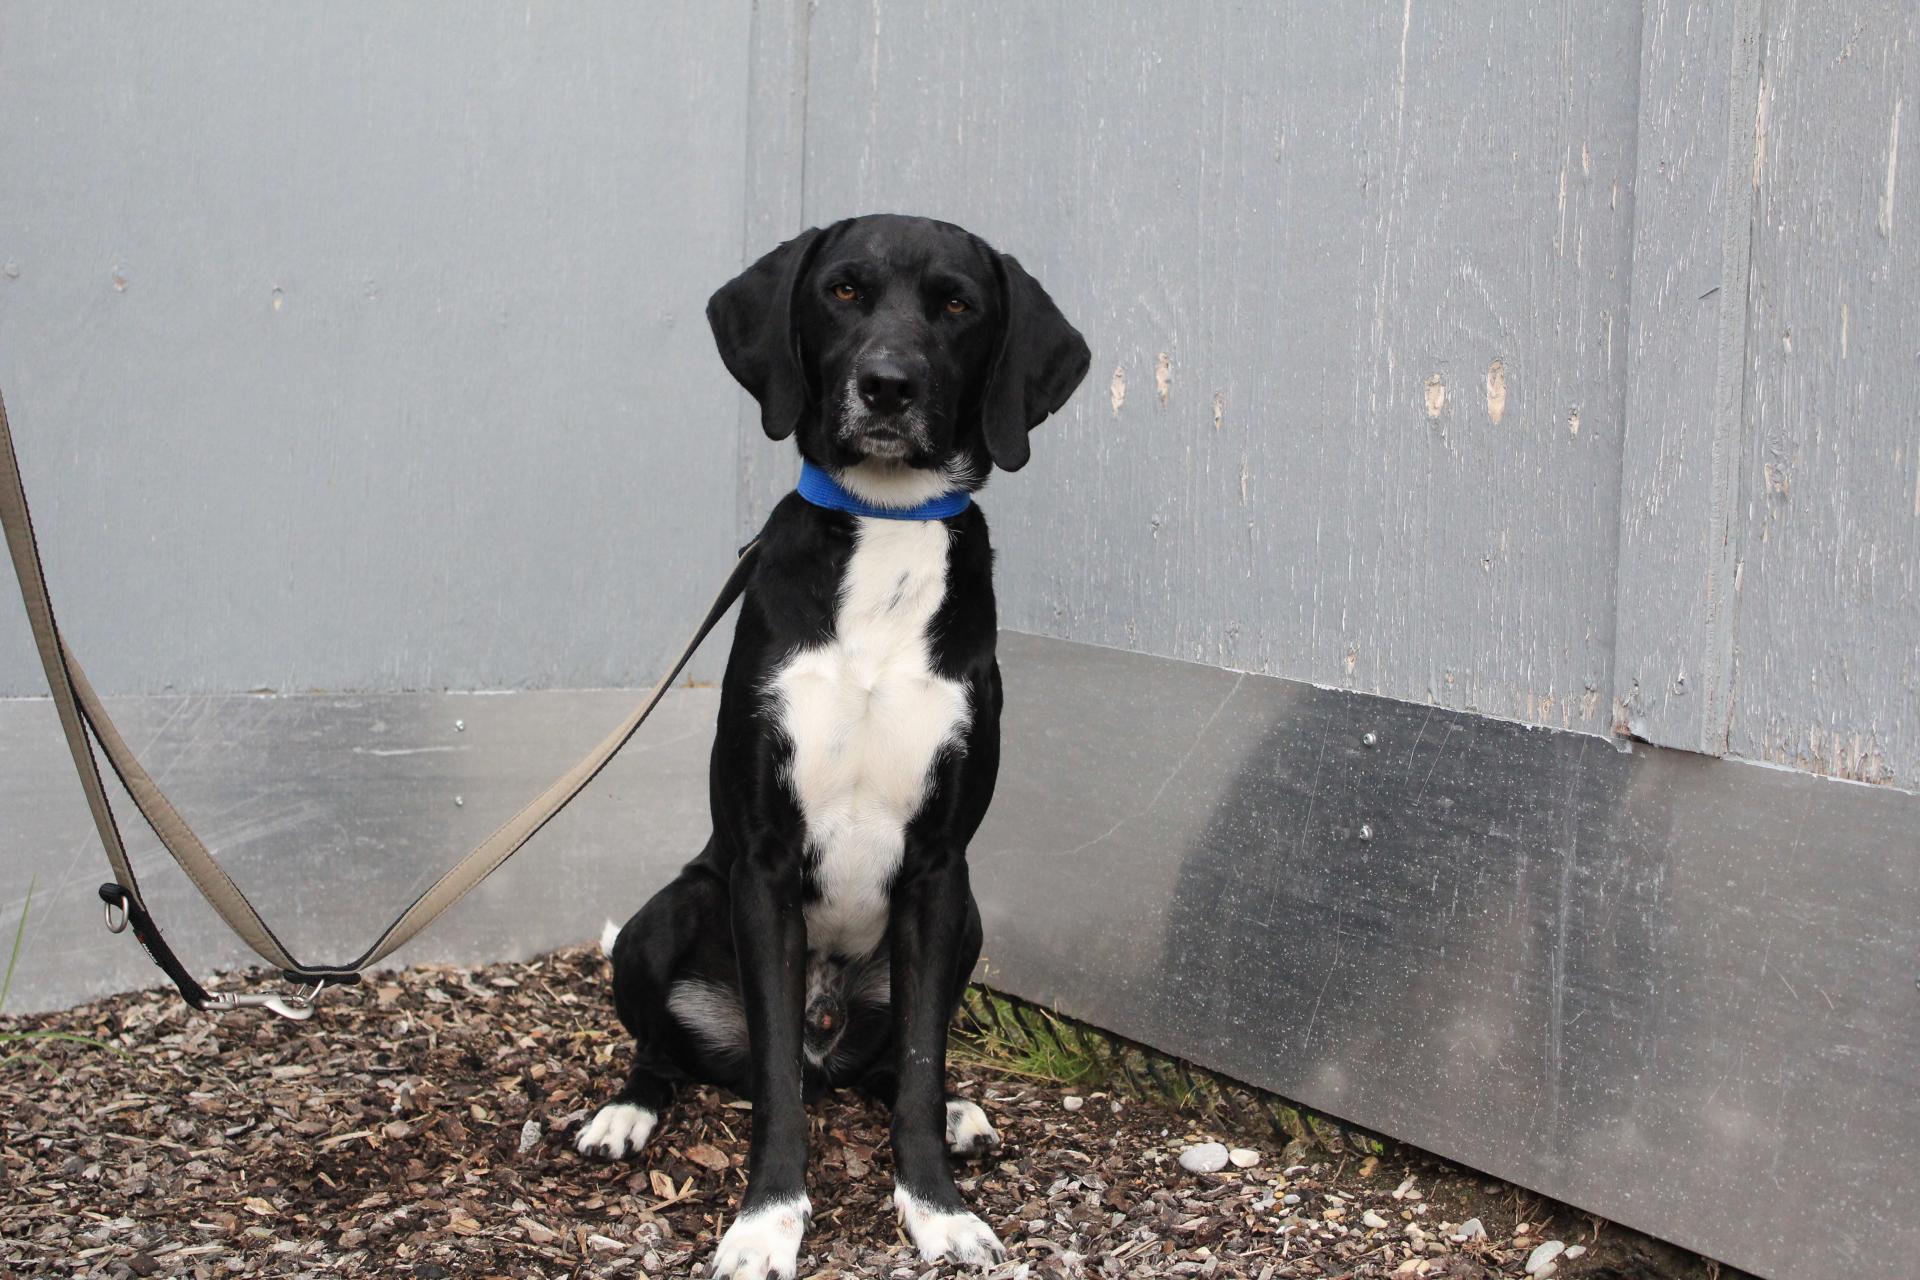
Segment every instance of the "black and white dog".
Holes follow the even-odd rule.
[[[996,784],[1001,693],[987,523],[970,499],[994,465],[1013,472],[1029,459],[1028,431],[1066,402],[1089,368],[1089,347],[1020,264],[952,224],[880,214],[807,231],[766,255],[712,296],[707,312],[725,367],[758,399],[769,438],[795,436],[804,461],[801,488],[778,504],[764,528],[726,671],[709,776],[713,834],[705,849],[616,933],[607,926],[617,1013],[637,1044],[627,1082],[578,1134],[578,1150],[618,1158],[643,1147],[680,1081],[711,1082],[752,1100],[749,1184],[710,1273],[728,1280],[792,1277],[806,1221],[807,1099],[851,1084],[891,1104],[896,1207],[923,1259],[985,1264],[1005,1256],[995,1233],[960,1202],[947,1153],[974,1154],[999,1143],[982,1110],[945,1093],[946,1028],[978,956],[982,934],[965,858]]]

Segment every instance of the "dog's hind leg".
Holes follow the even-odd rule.
[[[615,1159],[638,1153],[647,1142],[672,1099],[672,1086],[646,1063],[637,1059],[620,1091],[602,1107],[580,1131],[576,1139],[576,1147],[581,1153]]]
[[[634,1062],[622,1086],[579,1131],[574,1143],[581,1154],[617,1159],[639,1152],[657,1126],[672,1098],[672,1081],[700,1077],[683,1058],[686,1050],[669,1010],[669,996],[678,977],[697,964],[714,943],[699,923],[725,904],[724,888],[705,873],[689,868],[655,895],[621,930],[608,925],[600,945],[612,963],[614,1003],[621,1022],[634,1038]]]

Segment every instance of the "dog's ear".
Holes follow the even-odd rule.
[[[1064,405],[1087,374],[1091,353],[1081,334],[1065,318],[1045,290],[1013,257],[988,250],[994,261],[1001,294],[1001,332],[981,404],[983,434],[993,461],[1006,472],[1018,471],[1031,457],[1027,432]]]
[[[713,294],[707,305],[707,315],[720,355],[728,371],[761,405],[763,429],[772,440],[784,439],[794,431],[807,408],[811,396],[800,358],[799,342],[793,316],[795,292],[824,233],[812,227],[775,248]]]

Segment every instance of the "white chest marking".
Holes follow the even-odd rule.
[[[965,687],[932,671],[928,630],[946,594],[948,531],[940,522],[861,519],[841,588],[833,640],[798,652],[772,677],[768,693],[793,751],[788,782],[804,818],[808,848],[822,897],[807,912],[810,949],[854,957],[870,953],[886,931],[887,890],[904,854],[904,829],[923,804],[932,763],[965,730],[970,714]]]

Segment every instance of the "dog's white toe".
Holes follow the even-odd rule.
[[[720,1243],[710,1275],[713,1280],[791,1280],[795,1276],[799,1245],[810,1214],[810,1203],[803,1195],[744,1213],[733,1222]]]
[[[575,1146],[584,1155],[602,1155],[610,1159],[618,1159],[641,1150],[651,1135],[657,1120],[656,1114],[650,1109],[633,1104],[613,1103],[602,1107],[577,1135]]]
[[[922,1202],[897,1185],[893,1196],[896,1209],[924,1262],[952,1261],[964,1265],[989,1265],[1004,1260],[1007,1252],[995,1233],[973,1213],[943,1211]]]
[[[1001,1145],[1000,1136],[989,1122],[984,1110],[972,1102],[959,1099],[949,1099],[946,1104],[945,1138],[950,1153],[962,1157],[975,1157]]]

